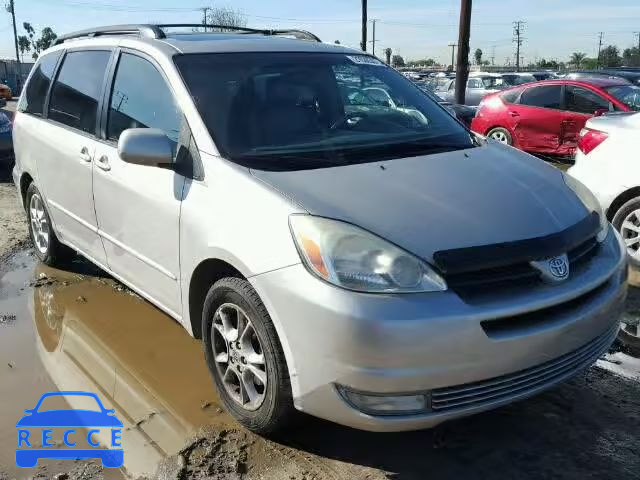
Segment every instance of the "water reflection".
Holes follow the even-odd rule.
[[[125,452],[125,468],[135,476],[152,474],[161,459],[180,450],[188,438],[203,425],[232,425],[231,421],[218,407],[218,401],[203,356],[200,343],[192,338],[174,321],[146,302],[124,291],[118,290],[112,282],[95,277],[85,277],[39,265],[36,269],[36,278],[55,278],[54,282],[44,282],[34,290],[34,320],[37,333],[37,349],[47,372],[59,390],[83,390],[96,392],[107,408],[114,408],[119,419],[124,423],[122,442]]]

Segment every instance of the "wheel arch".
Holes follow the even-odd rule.
[[[640,186],[636,186],[626,190],[618,195],[611,203],[606,212],[606,216],[609,221],[612,221],[617,211],[626,203],[633,198],[640,197]]]
[[[34,180],[32,175],[28,172],[23,172],[20,178],[19,185],[22,204],[24,209],[27,209],[26,202],[26,197],[29,186]]]

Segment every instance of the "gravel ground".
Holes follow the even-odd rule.
[[[595,367],[565,384],[534,398],[490,412],[443,425],[433,430],[395,434],[375,434],[357,431],[310,418],[302,418],[298,426],[279,438],[265,439],[235,427],[233,422],[205,427],[193,436],[182,449],[159,463],[155,479],[274,479],[278,480],[391,479],[457,478],[490,479],[640,479],[640,382]],[[13,252],[24,251],[27,237],[24,216],[17,203],[14,186],[0,182],[0,287],[3,274],[13,267],[8,256]],[[69,471],[55,471],[59,478],[103,478],[106,472],[94,462],[73,462]],[[54,478],[52,470],[27,472],[25,478]],[[631,289],[629,305],[638,306],[640,298],[639,290]],[[0,464],[0,480],[11,478],[6,469]],[[15,428],[15,424],[1,424],[0,429]]]

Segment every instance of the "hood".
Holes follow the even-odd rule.
[[[252,170],[252,174],[296,202],[311,214],[346,221],[368,230],[429,261],[437,251],[515,241],[549,235],[570,227],[586,217],[589,212],[565,184],[560,171],[529,155],[490,141],[482,146],[464,150],[424,156],[322,169],[282,172]]]

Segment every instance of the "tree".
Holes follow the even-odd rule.
[[[623,51],[622,60],[624,66],[636,67],[640,67],[640,48],[636,47],[631,47],[633,48],[628,48]]]
[[[586,57],[586,54],[582,52],[574,52],[571,56],[570,63],[571,63],[578,69],[579,69],[583,61]]]
[[[393,67],[403,67],[405,66],[405,62],[402,56],[400,55],[394,55],[392,56],[392,60],[391,62]]]
[[[53,45],[57,38],[56,34],[49,26],[42,29],[40,37],[36,39],[36,33],[34,27],[28,22],[23,22],[23,28],[27,35],[22,35],[18,37],[18,45],[21,55],[23,55],[27,52],[32,52],[32,57],[35,61],[41,52],[47,49]]]
[[[234,9],[231,7],[224,6],[222,7],[212,7],[207,10],[207,16],[206,14],[207,23],[213,25],[218,25],[224,27],[247,27],[247,18],[245,14],[239,10]],[[221,28],[219,31],[232,31],[232,29]]]
[[[335,44],[339,45],[341,44],[340,40],[335,40],[334,43]]]
[[[605,67],[615,67],[620,66],[621,62],[621,58],[617,47],[613,45],[609,45],[601,51],[599,60],[601,65]]]
[[[474,55],[475,61],[477,65],[481,65],[482,63],[482,57],[483,53],[481,49],[479,48],[478,47],[475,51]]]
[[[581,64],[582,68],[590,70],[596,69],[598,64],[598,62],[596,58],[591,58],[587,57],[582,60]]]
[[[391,64],[392,50],[391,48],[385,48],[384,50],[384,54],[386,59],[386,63],[389,65]]]

